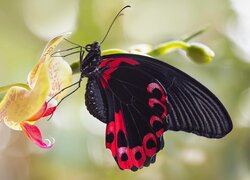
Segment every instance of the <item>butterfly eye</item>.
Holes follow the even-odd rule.
[[[85,50],[88,52],[92,49],[92,45],[90,44],[89,44],[85,46]]]

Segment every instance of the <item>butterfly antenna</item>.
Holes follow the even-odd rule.
[[[124,7],[117,13],[117,14],[113,20],[111,24],[108,29],[108,30],[105,35],[103,39],[100,43],[101,45],[103,43],[110,31],[113,25],[117,18],[121,15],[123,15],[122,12],[124,9],[129,8],[132,6],[128,5]]]

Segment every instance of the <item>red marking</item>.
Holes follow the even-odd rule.
[[[155,134],[149,133],[145,135],[143,139],[143,147],[147,156],[152,157],[155,153],[156,155],[157,147],[156,149],[157,145],[156,137],[153,135]],[[150,149],[147,148],[147,143],[149,140],[153,140],[154,141],[156,146]]]
[[[114,140],[110,143],[106,141],[106,148],[109,148],[111,151],[113,156],[116,156],[116,151],[117,147],[116,142],[117,141],[115,131],[115,123],[116,122],[112,121],[107,125],[106,130],[106,136],[111,133],[115,134],[114,135]]]
[[[157,83],[153,82],[154,83],[150,83],[147,87],[147,91],[152,94],[154,89],[158,89],[161,93],[162,94],[161,99],[161,101],[165,102],[166,100],[166,96],[164,91],[162,87],[162,86]]]
[[[150,121],[150,125],[153,127],[154,122],[157,121],[161,123],[163,128],[163,123],[163,122],[161,118],[157,116],[153,115],[152,117],[151,115]],[[159,129],[156,133],[157,137],[159,137],[164,133],[164,129],[162,128],[161,129]]]
[[[104,71],[102,75],[104,75],[102,77],[104,78],[107,83],[108,81],[111,77],[111,75],[110,77],[111,73],[112,73],[118,68],[111,68],[113,69],[108,69]]]
[[[156,132],[157,137],[163,136],[161,135],[164,133],[164,129],[162,128]]]
[[[115,127],[116,131],[116,135],[118,135],[119,130],[123,130],[122,131],[125,135],[126,138],[126,129],[125,128],[123,115],[121,111],[121,110],[117,113],[115,113],[115,125],[116,129]]]
[[[143,146],[137,146],[131,149],[127,146],[128,147],[118,147],[118,132],[121,130],[125,135],[126,141],[127,139],[127,135],[124,122],[124,118],[121,109],[119,112],[115,113],[114,117],[114,121],[109,122],[106,128],[106,136],[113,132],[114,136],[114,140],[111,143],[106,141],[106,148],[110,149],[112,153],[113,156],[117,158],[117,160],[118,164],[121,169],[130,169],[134,166],[138,168],[141,168],[144,164],[146,159],[146,155],[150,157],[154,154],[156,153],[156,146],[151,149],[147,149],[146,146],[147,141],[151,139],[157,144],[155,136],[151,133],[148,134],[144,137],[143,142]],[[128,159],[126,161],[122,161],[121,157],[125,154],[126,154]],[[137,160],[135,156],[138,151],[141,155],[141,158]]]
[[[113,67],[111,68],[117,67],[122,63],[126,63],[132,65],[138,65],[139,63],[139,62],[133,59],[129,58],[107,58],[103,60],[99,66],[99,68],[106,67],[104,66]]]
[[[155,98],[150,98],[148,103],[151,108],[152,108],[156,105],[154,104],[159,104],[163,109],[164,110],[161,116],[163,118],[165,118],[167,115],[167,109],[165,104],[164,104],[159,100]]]
[[[118,147],[117,154],[117,160],[120,168],[125,169],[131,169],[133,165],[131,155],[130,149],[126,147],[120,147],[119,149]],[[128,159],[126,161],[122,161],[122,159],[121,159],[124,154],[126,154]]]
[[[163,127],[163,121],[161,118],[166,118],[165,117],[167,116],[166,97],[166,94],[163,88],[160,84],[153,82],[147,86],[147,91],[151,94],[153,94],[154,89],[156,89],[160,91],[161,93],[161,97],[160,99],[154,98],[150,98],[148,103],[151,109],[152,108],[156,105],[154,104],[156,104],[160,105],[163,109],[163,113],[162,113],[161,117],[155,116],[153,115],[150,119],[150,124],[153,128],[153,124],[155,121],[159,121],[162,125]],[[156,132],[156,136],[159,137],[164,133],[164,128],[162,128]]]
[[[157,116],[153,116],[155,115],[151,116],[150,120],[150,124],[153,128],[153,124],[156,120],[157,121],[161,123],[163,123],[161,118],[160,118]]]
[[[159,129],[157,132],[156,130],[156,134],[157,138],[161,137],[162,136],[164,132],[164,128]]]
[[[133,158],[133,165],[138,168],[141,168],[143,166],[146,159],[146,156],[144,150],[142,146],[137,146],[131,149],[131,154]],[[138,151],[141,155],[141,157],[138,161],[135,157],[136,153],[138,153]]]
[[[105,67],[108,63],[114,60],[115,59],[109,58],[103,60],[102,61],[99,66],[99,68]]]
[[[125,135],[126,140],[127,140],[126,131],[124,123],[124,119],[121,111],[117,112],[119,113],[115,113],[114,119],[116,120],[109,122],[106,128],[106,136],[110,133],[112,132],[114,135],[114,139],[112,143],[108,143],[106,140],[106,148],[110,149],[112,153],[113,156],[115,156],[117,155],[118,141],[117,136],[118,138],[118,132],[121,130]]]
[[[102,83],[103,88],[106,89],[108,81],[111,77],[111,73],[112,73],[117,70],[117,69],[120,65],[121,63],[125,63],[131,65],[137,65],[140,63],[135,60],[128,58],[106,58],[108,59],[104,59],[99,66],[99,68],[107,67],[107,69],[103,71],[102,76],[106,82],[102,82],[104,80],[101,80],[101,85]]]
[[[101,82],[103,88],[106,89],[107,85],[107,84],[104,79],[100,78],[100,82]]]

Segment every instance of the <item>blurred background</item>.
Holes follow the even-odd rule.
[[[27,74],[37,62],[44,47],[49,39],[64,32],[73,32],[70,40],[80,44],[85,44],[102,39],[115,15],[123,6],[128,4],[133,7],[126,10],[121,18],[116,22],[101,49],[118,48],[127,49],[131,46],[140,43],[146,43],[154,45],[170,40],[179,39],[205,26],[211,26],[206,32],[192,41],[198,41],[206,44],[214,50],[216,55],[214,61],[208,65],[198,65],[192,62],[182,55],[175,52],[158,58],[175,66],[194,77],[216,94],[226,107],[231,115],[234,125],[233,131],[223,139],[217,140],[212,140],[181,132],[165,132],[165,148],[158,153],[156,163],[135,173],[128,171],[120,171],[109,150],[105,150],[105,125],[93,117],[88,113],[84,104],[85,87],[63,102],[51,121],[40,121],[39,125],[45,138],[55,137],[56,141],[54,147],[49,150],[40,149],[28,140],[22,132],[18,132],[8,129],[4,123],[0,123],[0,180],[37,180],[44,179],[48,180],[85,179],[152,179],[156,180],[167,179],[171,180],[200,179],[209,179],[246,180],[250,179],[250,10],[249,12],[250,2],[245,0],[157,0],[66,0],[0,0],[0,86],[18,82],[26,82]],[[80,75],[75,75],[76,81]]]

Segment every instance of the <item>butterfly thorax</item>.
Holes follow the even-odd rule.
[[[81,77],[90,77],[92,75],[96,74],[97,70],[98,72],[98,67],[100,63],[102,58],[101,57],[100,43],[98,42],[94,42],[91,44],[89,44],[85,46],[85,49],[88,53],[84,59],[80,61],[80,65]]]

